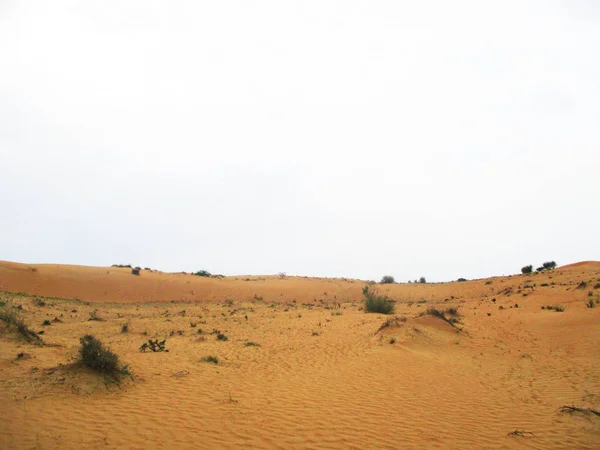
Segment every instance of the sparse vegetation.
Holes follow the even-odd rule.
[[[94,309],[90,314],[88,321],[104,321],[98,314],[96,309]]]
[[[386,276],[383,276],[380,283],[383,284],[394,284],[395,282],[395,280],[393,276],[389,275],[384,275]]]
[[[169,352],[167,351],[169,350],[165,349],[166,339],[162,341],[158,341],[158,339],[153,340],[149,339],[146,343],[142,344],[139,349],[140,352],[145,352],[149,350],[153,352]]]
[[[217,340],[223,341],[227,341],[228,339],[228,337],[224,334],[221,333],[217,334]]]
[[[587,303],[586,304],[587,307],[590,308],[594,308],[596,305],[595,301],[593,299],[589,299]]]
[[[51,325],[51,321],[46,319],[46,321],[45,319],[42,323],[42,326],[49,326]]]
[[[91,335],[86,335],[80,338],[81,347],[79,354],[79,360],[87,367],[107,377],[109,377],[117,381],[126,375],[130,375],[127,365],[123,365],[120,361],[118,356],[107,348],[97,339]]]
[[[246,347],[260,347],[261,345],[252,341],[247,341],[245,344]]]
[[[134,275],[139,276],[141,272],[140,273],[141,269],[136,267],[137,268],[132,268],[131,273]]]
[[[587,283],[585,281],[581,281],[577,286],[576,289],[585,289],[587,287]]]
[[[461,331],[463,330],[455,325],[460,322],[458,319],[459,315],[458,308],[454,307],[448,308],[446,310],[442,310],[432,307],[423,312],[420,316],[429,315],[436,317],[442,320],[458,330]]]
[[[215,364],[219,364],[219,362],[218,357],[214,356],[206,356],[200,359],[203,362]]]
[[[532,265],[528,265],[521,268],[521,273],[524,274],[528,274],[532,273],[533,269],[533,267]]]
[[[371,291],[369,286],[365,286],[362,292],[365,299],[365,312],[370,313],[393,314],[395,307],[395,302],[387,297],[378,295],[375,291]]]
[[[42,345],[43,341],[36,332],[30,329],[25,322],[19,315],[16,309],[9,307],[8,308],[5,303],[0,310],[0,321],[4,322],[6,326],[13,329],[26,340],[26,341],[36,345]]]

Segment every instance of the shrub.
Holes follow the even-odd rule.
[[[38,307],[42,307],[46,305],[46,303],[41,299],[37,297],[33,299],[33,304]]]
[[[586,304],[587,307],[590,308],[594,308],[596,304],[594,300],[593,299],[589,299],[587,303]]]
[[[375,292],[370,290],[369,286],[365,286],[362,292],[365,299],[365,312],[370,313],[392,314],[395,308],[395,304],[393,300],[390,299],[385,296],[380,296]]]
[[[389,275],[384,275],[381,280],[381,284],[391,284],[395,283],[395,280],[393,276]]]
[[[33,344],[38,345],[44,344],[42,340],[35,331],[31,330],[24,321],[18,314],[16,310],[12,308],[8,309],[3,308],[0,312],[0,321],[3,321],[8,327],[12,328],[18,332],[25,340]]]
[[[424,284],[426,283],[426,279],[425,277],[420,277],[419,282],[419,283]]]
[[[43,321],[42,326],[50,326],[51,324],[50,320],[47,320],[47,319]]]
[[[260,344],[258,344],[252,341],[247,341],[245,344],[246,347],[260,347]]]
[[[81,348],[79,354],[79,360],[87,367],[93,370],[117,381],[123,376],[130,374],[127,365],[123,365],[120,361],[118,356],[107,348],[97,339],[91,335],[86,335],[80,338]]]
[[[585,281],[581,281],[576,288],[577,289],[585,289],[587,287],[587,283]]]
[[[105,320],[98,316],[97,311],[98,310],[93,310],[90,314],[88,321],[103,321]]]
[[[162,341],[159,342],[158,339],[153,340],[149,339],[146,343],[142,344],[142,345],[139,349],[140,352],[146,352],[146,350],[150,350],[153,352],[169,352],[165,348],[166,339]]]
[[[127,333],[129,330],[129,324],[127,323],[125,324],[123,324],[121,330],[122,333]]]
[[[544,262],[542,266],[543,270],[551,270],[555,268],[556,267],[556,263],[555,261],[551,261],[549,262]]]
[[[140,270],[142,269],[135,267],[137,268],[132,268],[131,273],[134,275],[139,276],[140,274]]]
[[[209,272],[205,270],[200,270],[192,274],[193,275],[203,277],[209,277],[211,276],[210,272]]]
[[[465,282],[468,280],[464,278],[458,278],[458,280],[456,281],[461,282]]]
[[[532,265],[528,265],[521,268],[522,275],[523,274],[528,274],[532,273],[533,269],[533,267]]]
[[[126,265],[118,264],[113,264],[112,267],[123,268],[132,268],[131,264]]]
[[[202,360],[200,361],[214,364],[218,364],[219,362],[218,358],[215,356],[206,356],[200,359]]]
[[[217,340],[223,341],[227,341],[228,339],[229,338],[225,335],[221,333],[220,333],[218,334],[217,335]]]
[[[554,305],[553,308],[556,312],[563,312],[565,309],[566,308],[562,305]]]

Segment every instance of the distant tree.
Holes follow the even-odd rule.
[[[550,261],[548,262],[544,262],[542,266],[544,270],[551,270],[555,268],[556,266],[556,262],[554,261]]]
[[[210,272],[209,272],[205,270],[200,270],[194,273],[193,274],[193,275],[198,276],[205,277],[209,277],[211,276]]]
[[[532,265],[528,265],[521,268],[521,270],[522,274],[528,274],[532,273],[533,267]]]
[[[381,284],[391,284],[395,283],[395,281],[394,277],[389,275],[384,275],[381,280]]]
[[[419,282],[419,283],[424,284],[426,283],[426,279],[425,277],[420,277]]]
[[[468,280],[464,278],[458,278],[458,280],[456,281],[461,282],[465,282]]]

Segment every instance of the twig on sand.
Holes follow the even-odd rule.
[[[596,415],[596,416],[600,416],[600,411],[590,408],[581,408],[573,406],[569,406],[565,405],[560,408],[559,409],[560,412],[572,414],[577,412],[586,414],[589,413]]]
[[[507,434],[507,436],[514,436],[525,437],[530,436],[535,437],[535,434],[532,432],[530,432],[522,430],[515,430]]]

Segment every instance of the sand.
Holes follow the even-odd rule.
[[[211,278],[144,270],[136,277],[130,269],[51,265],[28,265],[0,261],[0,298],[8,308],[21,306],[20,314],[34,331],[43,331],[44,346],[31,345],[0,322],[0,448],[140,448],[487,448],[600,448],[600,417],[587,413],[568,414],[558,411],[563,404],[600,410],[600,306],[587,308],[586,301],[600,297],[600,262],[584,262],[537,274],[448,283],[375,285],[375,289],[397,300],[395,318],[388,327],[380,328],[391,316],[364,313],[361,291],[365,283],[359,280],[266,276]],[[129,364],[133,375],[116,385],[76,362],[80,336],[93,334]],[[458,307],[458,322],[453,324],[422,312],[432,307],[442,310]],[[165,339],[168,352],[139,352],[140,345],[152,338]],[[564,305],[564,312],[546,309],[546,305]],[[217,356],[219,364],[201,361],[205,356]],[[216,330],[228,337],[227,341],[218,340]]]

